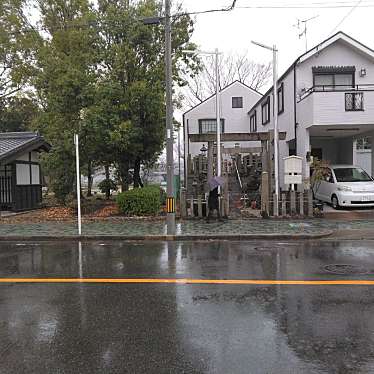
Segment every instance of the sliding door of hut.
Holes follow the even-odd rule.
[[[13,203],[12,179],[12,165],[0,165],[0,208],[3,209],[9,209],[12,207]]]

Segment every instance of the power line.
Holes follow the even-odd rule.
[[[342,19],[331,32],[330,35],[332,35],[339,27],[353,12],[360,4],[362,1],[363,0],[359,0],[356,4],[356,5],[352,7],[352,8]]]
[[[122,26],[124,23],[116,23],[106,22],[100,23],[96,21],[88,21],[90,22],[79,24],[65,25],[61,27],[32,27],[15,32],[8,32],[7,35],[14,35],[33,32],[49,32],[62,31],[68,29],[91,28],[103,28],[103,26]],[[178,18],[184,16],[191,15],[195,15],[208,13],[219,12],[229,12],[234,10],[237,0],[233,0],[231,4],[225,8],[211,9],[206,10],[202,11],[177,13],[171,16],[171,18]],[[147,23],[147,19],[151,20],[151,24],[159,23],[166,18],[163,17],[149,17],[145,18],[141,18],[133,20],[125,25],[129,26],[136,23]]]
[[[350,8],[354,7],[354,9],[358,7],[361,8],[365,8],[374,7],[374,2],[371,0],[362,0],[358,3],[351,0],[341,1],[319,2],[312,2],[304,3],[298,2],[294,3],[286,2],[288,3],[272,2],[265,3],[263,2],[259,3],[250,5],[241,6],[237,6],[237,9],[306,9],[315,8],[319,9],[340,8]]]

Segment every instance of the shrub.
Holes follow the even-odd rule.
[[[120,211],[127,215],[154,215],[158,214],[161,208],[161,198],[160,187],[150,186],[149,187],[139,188],[128,191],[121,193],[117,197],[117,203]]]
[[[98,187],[102,193],[106,194],[106,195],[109,199],[111,192],[111,190],[117,191],[117,186],[114,180],[110,179],[105,179],[98,184]]]

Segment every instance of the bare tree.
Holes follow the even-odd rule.
[[[219,69],[220,73],[220,80],[219,85],[221,89],[236,80],[237,80],[249,86],[257,91],[261,91],[269,82],[271,75],[271,71],[272,67],[271,63],[265,64],[256,63],[248,58],[246,53],[235,55],[229,55],[220,59]],[[184,80],[188,83],[182,89],[183,101],[185,109],[192,107],[205,100],[206,98],[215,93],[215,65],[214,56],[201,58],[201,69],[200,73],[192,77],[186,76]]]

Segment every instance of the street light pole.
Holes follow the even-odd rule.
[[[78,134],[74,134],[74,139],[76,158],[76,183],[77,199],[78,219],[78,234],[80,235],[82,234],[82,230],[81,209],[81,187],[80,168],[79,147],[79,138]]]
[[[173,134],[173,117],[172,94],[172,67],[171,44],[171,23],[170,6],[171,8],[170,0],[165,0],[165,69],[166,91],[166,134],[167,172],[167,235],[175,235],[175,205],[174,182],[174,164],[173,147],[174,143]]]
[[[276,45],[273,45],[273,86],[274,90],[273,93],[274,99],[273,97],[274,103],[274,159],[275,189],[275,200],[274,215],[277,216],[279,215],[279,143],[278,120],[278,103],[277,82],[278,78],[277,69],[277,52]]]
[[[252,41],[252,43],[256,45],[269,50],[273,52],[273,92],[274,114],[274,173],[275,187],[274,216],[279,216],[279,143],[278,120],[278,107],[277,84],[278,79],[277,64],[277,55],[278,51],[275,44],[271,47],[258,42]]]

